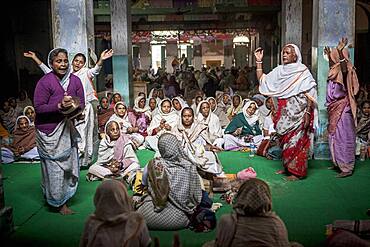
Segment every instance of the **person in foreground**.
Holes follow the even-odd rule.
[[[262,95],[278,98],[278,105],[276,115],[274,121],[276,133],[280,136],[280,142],[282,149],[282,157],[284,170],[278,171],[277,174],[287,174],[286,180],[293,181],[306,177],[307,173],[308,160],[311,153],[311,148],[314,135],[314,127],[318,127],[317,108],[317,85],[312,75],[307,67],[302,62],[302,57],[299,48],[293,44],[286,44],[282,50],[282,64],[273,69],[270,73],[264,75],[262,65],[263,55],[263,51],[260,47],[255,51],[255,55],[257,66],[257,77],[260,81],[259,90]]]
[[[104,180],[97,188],[94,198],[95,212],[88,217],[80,241],[80,246],[83,247],[87,246],[92,247],[96,246],[125,247],[150,247],[151,241],[147,227],[141,214],[134,211],[132,207],[132,203],[131,199],[128,195],[127,190],[123,183],[116,180]]]
[[[231,213],[223,215],[220,220],[217,227],[216,240],[205,244],[204,246],[218,246],[226,247],[231,246],[235,247],[242,246],[261,246],[270,247],[302,246],[297,243],[290,243],[288,239],[288,233],[284,223],[272,210],[272,201],[270,189],[267,183],[257,178],[252,178],[245,181],[241,186],[236,197],[236,200]]]
[[[73,214],[73,211],[67,207],[67,201],[75,194],[78,185],[79,173],[78,148],[77,143],[79,135],[70,117],[75,114],[75,111],[83,111],[85,104],[84,90],[80,79],[76,76],[72,74],[68,60],[68,54],[66,50],[62,48],[55,48],[49,54],[48,59],[49,65],[53,70],[41,78],[37,83],[34,94],[34,105],[36,113],[36,118],[35,122],[36,130],[36,141],[41,163],[42,179],[42,189],[47,202],[51,206],[57,208],[62,215]]]

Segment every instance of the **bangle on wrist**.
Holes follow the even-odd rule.
[[[304,112],[308,114],[311,115],[311,113],[307,111]]]
[[[257,64],[262,64],[264,62],[262,61],[256,61]]]
[[[258,71],[262,71],[264,69],[260,68],[255,69]]]
[[[342,59],[340,59],[339,62],[345,62],[347,60],[344,58]]]

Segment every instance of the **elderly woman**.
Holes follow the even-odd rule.
[[[89,167],[88,173],[86,177],[88,181],[92,181],[106,177],[114,174],[117,175],[122,175],[130,185],[133,182],[137,171],[140,167],[138,159],[135,152],[134,144],[127,135],[120,132],[119,123],[113,120],[109,120],[106,125],[104,138],[101,141],[99,147],[98,154],[98,158],[97,162],[93,165]]]
[[[217,115],[212,112],[211,111],[210,103],[206,100],[202,100],[199,104],[197,108],[196,115],[197,121],[207,126],[207,134],[212,144],[221,148],[224,143],[223,135],[220,123],[220,121]]]
[[[258,117],[258,108],[257,104],[253,101],[247,101],[243,107],[242,112],[235,116],[225,130],[224,135],[225,142],[224,146],[225,150],[237,150],[243,147],[247,147],[251,141],[258,145],[261,141],[263,137],[262,132],[259,126]]]
[[[60,48],[56,48],[49,53],[48,59],[49,65],[53,71],[43,76],[37,83],[34,94],[34,105],[37,117],[35,122],[36,130],[36,139],[38,151],[40,155],[42,176],[42,189],[47,202],[50,206],[55,207],[64,215],[73,213],[73,211],[67,207],[67,202],[75,193],[77,189],[79,176],[78,150],[77,149],[78,134],[73,122],[70,119],[70,114],[74,114],[73,109],[80,110],[84,109],[85,101],[84,90],[81,81],[77,76],[73,75],[69,64],[67,50]]]
[[[142,215],[134,211],[132,207],[132,202],[123,183],[116,180],[106,180],[101,183],[96,190],[94,198],[95,212],[89,216],[85,224],[83,232],[80,241],[80,247],[91,246],[91,247],[100,246],[106,246],[119,247],[123,246],[142,247],[146,247],[150,246],[151,241],[148,230]]]
[[[349,53],[345,46],[347,45],[348,39],[342,38],[336,48],[331,51],[327,46],[325,51],[329,58],[329,64],[330,68],[328,76],[327,93],[326,102],[327,100],[328,116],[329,145],[332,159],[334,165],[333,169],[338,169],[339,173],[336,177],[341,178],[352,175],[355,164],[356,130],[356,122],[357,106],[355,96],[359,90],[359,82],[354,67],[349,59]]]
[[[9,145],[4,145],[1,149],[2,162],[5,164],[14,162],[16,159],[31,160],[31,161],[35,160],[39,160],[39,156],[36,145],[36,131],[34,125],[31,125],[31,122],[26,115],[22,115],[17,118],[16,122],[16,126],[13,135],[13,142]]]
[[[147,166],[148,176],[148,182],[143,176],[143,183],[148,185],[148,190],[149,194],[144,197],[142,202],[136,210],[144,216],[148,228],[154,230],[179,230],[187,227],[189,223],[188,217],[192,214],[197,205],[201,203],[202,193],[200,179],[196,169],[196,165],[192,163],[184,152],[180,143],[175,136],[169,133],[165,133],[159,138],[158,147],[161,157],[151,160]]]
[[[140,134],[140,128],[135,124],[137,124],[135,116],[131,115],[128,114],[128,111],[126,105],[121,101],[116,103],[114,110],[115,114],[112,115],[109,120],[113,120],[119,123],[120,129],[122,134],[127,134],[133,142],[134,143],[136,148],[140,147],[144,142],[145,138]]]
[[[280,137],[280,143],[282,147],[282,157],[284,170],[277,171],[277,174],[284,174],[288,175],[287,180],[292,181],[304,178],[307,174],[308,159],[310,154],[311,144],[313,139],[314,127],[318,125],[317,112],[315,109],[317,105],[317,97],[316,82],[306,66],[302,62],[302,57],[299,48],[293,44],[288,44],[283,47],[281,55],[283,64],[276,67],[267,75],[263,73],[262,63],[263,57],[263,51],[260,47],[255,51],[255,55],[257,66],[257,77],[260,82],[259,89],[260,93],[264,95],[278,98],[278,105],[275,122],[275,128],[277,133]]]
[[[194,163],[198,164],[201,169],[206,172],[211,173],[217,176],[224,176],[221,164],[215,152],[222,150],[220,148],[212,144],[209,135],[208,128],[206,125],[195,120],[194,114],[192,108],[186,106],[182,111],[181,115],[181,119],[177,126],[174,128],[173,133],[179,140],[183,149],[188,156]]]
[[[220,246],[224,247],[233,246],[237,247],[242,246],[267,246],[282,247],[291,246],[288,239],[288,233],[284,223],[272,210],[272,201],[270,189],[267,183],[262,180],[255,178],[251,178],[242,184],[237,194],[235,204],[233,204],[233,210],[231,214],[227,214],[221,217],[217,227],[216,239],[213,246]]]

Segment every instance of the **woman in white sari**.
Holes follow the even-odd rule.
[[[98,158],[97,162],[89,168],[87,176],[87,181],[92,181],[97,179],[101,179],[107,176],[115,174],[121,174],[126,180],[130,185],[133,182],[136,172],[140,167],[138,159],[134,150],[134,145],[128,136],[120,132],[119,123],[114,120],[110,120],[106,123],[105,130],[105,134],[99,145]]]
[[[223,108],[218,107],[216,99],[212,97],[208,97],[207,100],[209,103],[211,108],[211,112],[215,114],[219,119],[221,128],[223,129],[227,127],[227,126],[230,122],[230,121],[227,117],[225,112],[221,109]]]
[[[195,120],[194,114],[193,110],[189,107],[185,107],[182,111],[181,115],[181,119],[177,125],[172,132],[179,140],[187,155],[194,163],[198,164],[200,169],[207,172],[211,173],[217,176],[224,176],[221,164],[215,152],[223,150],[222,149],[212,144],[211,140],[210,140],[207,126]]]
[[[115,106],[114,105],[114,110],[115,114],[112,115],[109,120],[113,120],[118,122],[120,126],[121,133],[129,135],[131,140],[132,140],[136,147],[137,148],[141,146],[144,142],[144,138],[145,139],[142,135],[138,133],[139,131],[139,127],[136,127],[136,122],[134,118],[129,116],[126,105],[121,101],[122,102],[117,102]]]
[[[158,109],[158,113],[154,115],[152,120],[147,130],[148,135],[145,140],[146,144],[146,147],[156,151],[158,155],[158,139],[162,134],[167,132],[171,132],[172,128],[176,126],[179,120],[179,117],[175,110],[172,108],[171,99],[163,99],[160,104]]]
[[[181,116],[181,112],[183,108],[188,107],[188,104],[180,97],[176,97],[172,99],[172,105],[173,107],[176,111],[179,116]]]
[[[218,116],[213,113],[210,109],[210,105],[207,100],[202,100],[198,105],[196,113],[197,119],[197,121],[207,126],[207,130],[209,138],[213,145],[215,145],[220,148],[221,148],[224,143],[223,135]]]

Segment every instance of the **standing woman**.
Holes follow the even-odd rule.
[[[79,110],[83,110],[85,105],[84,89],[80,79],[76,76],[72,74],[68,59],[68,54],[66,50],[62,48],[56,48],[49,53],[48,60],[49,65],[53,70],[42,77],[37,83],[34,94],[34,105],[36,113],[36,118],[35,125],[37,130],[36,135],[36,140],[41,162],[42,178],[42,189],[47,202],[51,206],[57,208],[62,215],[72,214],[74,212],[67,207],[67,202],[75,193],[77,189],[79,176],[78,149],[77,145],[78,133],[72,121],[62,113],[72,107],[76,108],[77,101],[79,101]]]
[[[255,51],[255,55],[257,66],[257,77],[260,82],[259,89],[260,93],[264,95],[278,98],[278,106],[276,116],[274,120],[275,127],[277,134],[281,137],[280,142],[282,146],[282,157],[284,169],[276,173],[281,174],[286,173],[288,181],[292,181],[297,180],[306,176],[311,143],[313,139],[314,123],[316,124],[317,117],[314,118],[314,110],[317,104],[316,100],[317,96],[316,83],[313,77],[306,66],[302,62],[302,58],[299,48],[293,44],[288,44],[283,47],[282,54],[282,64],[273,69],[270,73],[264,75],[262,62],[263,58],[263,51],[260,47]]]
[[[334,166],[333,168],[341,172],[337,175],[338,179],[352,175],[355,163],[356,131],[356,116],[357,108],[355,96],[359,90],[359,85],[356,73],[352,64],[349,59],[349,55],[348,51],[345,47],[348,41],[346,38],[342,38],[336,48],[331,51],[328,47],[325,47],[325,52],[329,58],[329,64],[330,68],[328,76],[327,93],[326,97],[328,113],[328,119],[329,145]]]

